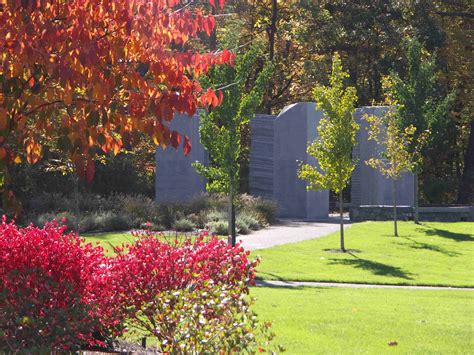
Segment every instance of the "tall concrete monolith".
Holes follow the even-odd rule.
[[[329,191],[307,191],[306,182],[298,178],[297,174],[299,162],[316,164],[316,160],[307,154],[307,145],[315,139],[317,134],[316,128],[323,114],[320,110],[316,111],[314,103],[298,103],[288,106],[276,117],[259,115],[251,121],[250,183],[251,193],[275,200],[278,206],[278,215],[283,218],[314,219],[323,219],[328,217],[329,209]]]
[[[192,147],[190,154],[185,156],[181,146],[177,149],[168,146],[164,151],[161,147],[157,147],[156,158],[156,180],[155,191],[157,203],[170,202],[185,202],[204,192],[206,183],[205,178],[196,173],[192,165],[196,160],[207,165],[208,159],[208,154],[200,142],[199,129],[199,114],[192,117],[182,114],[176,114],[170,123],[169,128],[189,137]]]
[[[357,134],[357,143],[354,150],[353,155],[357,162],[355,170],[352,176],[351,187],[351,203],[353,206],[370,205],[393,205],[393,182],[365,163],[370,158],[378,155],[381,149],[376,142],[372,140],[368,141],[368,123],[364,118],[365,115],[371,115],[380,116],[386,114],[388,106],[367,106],[356,109],[354,117],[360,128]],[[414,200],[414,175],[410,172],[406,172],[396,181],[397,189],[397,204],[401,206],[413,206]]]

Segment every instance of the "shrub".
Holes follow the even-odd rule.
[[[120,195],[121,212],[125,214],[131,219],[140,221],[140,223],[148,221],[156,214],[156,206],[151,198],[141,195],[136,195],[132,196],[128,195]]]
[[[195,226],[193,222],[188,219],[184,218],[177,220],[174,225],[174,227],[176,231],[187,232],[194,230]]]
[[[276,216],[277,210],[277,206],[275,202],[261,198],[257,198],[253,205],[253,208],[256,212],[261,218],[260,224],[265,225],[274,223]]]
[[[58,227],[57,223],[47,223],[42,230],[32,226],[22,229],[17,228],[13,223],[7,224],[4,216],[0,228],[0,311],[0,352],[41,352],[75,350],[82,344],[98,345],[92,334],[100,328],[100,310],[96,306],[98,300],[102,299],[100,291],[104,289],[95,287],[106,259],[101,248],[85,244],[74,234],[64,235],[65,227]]]
[[[116,213],[109,211],[97,214],[95,218],[95,223],[98,229],[105,231],[109,231],[124,230],[130,229],[131,226],[131,222],[129,218],[123,214],[119,213]]]
[[[238,220],[241,220],[249,229],[253,230],[257,230],[261,229],[261,226],[257,216],[256,218],[253,214],[242,212],[238,216]]]
[[[230,247],[226,242],[213,238],[206,242],[204,233],[196,241],[186,240],[182,245],[177,242],[167,244],[150,234],[139,239],[135,244],[128,246],[128,252],[123,251],[114,259],[110,272],[114,275],[111,288],[118,291],[109,300],[112,308],[120,304],[120,309],[125,311],[127,323],[137,328],[146,330],[146,335],[156,339],[158,351],[172,353],[234,353],[247,350],[256,349],[257,343],[256,331],[259,327],[255,316],[249,307],[252,302],[248,295],[248,284],[254,281],[256,263],[248,261],[248,253],[238,246]]]
[[[206,227],[211,233],[221,235],[227,235],[228,233],[228,222],[226,221],[212,221],[208,223],[207,222]]]
[[[164,227],[158,224],[156,224],[153,222],[144,222],[139,225],[141,230],[159,232],[164,231],[165,229]]]
[[[248,224],[247,225],[246,221],[240,218],[237,218],[236,223],[236,228],[238,233],[241,234],[245,235],[250,233],[251,231]]]
[[[53,220],[60,221],[67,227],[67,230],[71,231],[76,230],[79,223],[78,219],[73,213],[69,212],[62,212],[60,213],[46,213],[39,215],[36,219],[34,224],[38,226],[43,227]]]

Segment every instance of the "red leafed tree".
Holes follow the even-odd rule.
[[[0,182],[4,192],[8,192],[8,166],[25,158],[32,164],[41,159],[44,140],[56,140],[58,145],[73,161],[78,174],[91,179],[94,173],[92,159],[99,152],[118,152],[124,147],[132,147],[137,144],[143,134],[149,135],[157,145],[183,146],[185,153],[190,150],[189,140],[168,129],[167,124],[172,118],[174,112],[193,114],[199,105],[214,106],[219,104],[214,91],[202,92],[198,80],[211,66],[232,61],[232,56],[226,51],[219,53],[199,53],[192,46],[204,34],[210,35],[216,22],[212,16],[204,13],[205,9],[195,8],[191,11],[187,0],[11,0],[0,5]],[[224,2],[209,0],[209,7],[222,7]]]

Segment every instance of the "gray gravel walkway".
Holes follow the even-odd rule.
[[[284,281],[262,280],[257,280],[256,285],[260,287],[288,287],[292,288],[305,287],[325,287],[348,288],[365,288],[402,289],[425,290],[461,290],[474,291],[474,288],[451,287],[433,286],[421,286],[399,285],[366,284],[348,283],[315,282]]]
[[[330,220],[319,222],[313,222],[289,220],[283,220],[279,223],[244,236],[241,235],[237,236],[237,240],[242,242],[243,248],[250,250],[257,250],[285,244],[294,243],[306,240],[322,237],[339,230],[339,225],[336,221]],[[345,228],[350,227],[350,224],[346,224]]]

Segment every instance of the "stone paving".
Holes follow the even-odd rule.
[[[282,220],[278,223],[267,228],[252,233],[248,235],[238,235],[237,240],[242,242],[244,249],[253,250],[263,249],[286,244],[299,242],[311,239],[319,238],[335,232],[339,231],[339,225],[337,220],[328,219],[320,222],[313,222],[293,220]],[[350,224],[346,221],[345,228],[349,228]]]

